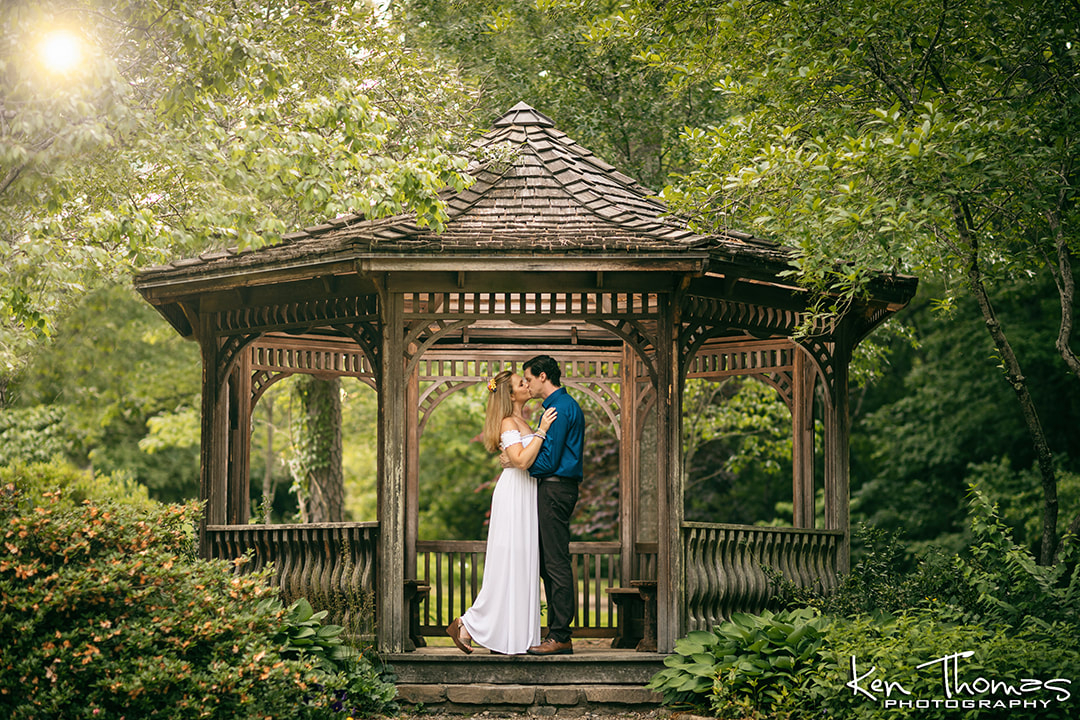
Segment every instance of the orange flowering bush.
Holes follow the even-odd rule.
[[[273,592],[262,575],[237,576],[225,561],[204,561],[194,558],[191,529],[199,514],[198,506],[162,506],[149,511],[108,503],[64,507],[57,492],[29,498],[10,484],[0,489],[0,718],[51,718],[219,718],[223,719],[342,717],[327,703],[338,677],[321,671],[312,662],[286,659],[272,638],[280,630],[283,611],[264,601]]]

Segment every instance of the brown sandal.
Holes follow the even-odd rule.
[[[454,620],[446,629],[447,634],[451,637],[455,645],[463,652],[467,654],[471,654],[473,650],[469,645],[462,641],[460,635],[462,627],[460,616]]]

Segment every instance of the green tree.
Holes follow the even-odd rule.
[[[720,104],[709,83],[668,84],[664,73],[632,62],[633,46],[623,42],[587,42],[596,13],[615,12],[623,3],[610,1],[492,0],[465,3],[459,0],[401,0],[390,5],[408,42],[454,65],[483,91],[477,100],[487,116],[495,116],[522,100],[551,117],[559,128],[607,162],[647,186],[661,187],[670,171],[687,167],[686,143],[680,137],[682,127],[712,121]]]
[[[491,490],[501,470],[497,456],[488,453],[481,441],[487,395],[486,387],[481,384],[463,391],[455,392],[444,400],[431,415],[420,440],[419,455],[419,538],[425,540],[474,540],[486,537],[486,523],[490,510]]]
[[[412,208],[423,224],[439,227],[445,217],[436,193],[445,186],[460,188],[467,182],[463,160],[444,151],[468,109],[469,97],[451,73],[422,64],[415,53],[405,52],[372,3],[296,2],[289,0],[126,0],[108,3],[89,0],[11,0],[0,5],[0,395],[36,337],[49,333],[55,316],[81,291],[137,267],[214,247],[271,243],[292,229],[346,213],[380,216]],[[82,58],[64,70],[47,68],[38,49],[57,30],[67,31],[67,48],[77,47]]]
[[[722,124],[688,130],[697,166],[662,193],[667,201],[708,229],[738,224],[759,234],[780,238],[796,247],[795,275],[818,294],[819,315],[838,313],[862,293],[874,268],[943,276],[950,294],[975,298],[1036,453],[1043,487],[1042,563],[1052,563],[1056,547],[1057,487],[1052,453],[1019,357],[990,297],[995,282],[1025,273],[1044,273],[1055,280],[1059,295],[1057,348],[1074,375],[1080,367],[1070,347],[1074,299],[1071,261],[1078,248],[1076,190],[1080,133],[1080,73],[1072,29],[1080,25],[1080,7],[1074,2],[997,0],[974,4],[909,0],[884,5],[868,0],[839,4],[817,0],[788,0],[784,2],[656,3],[644,0],[599,23],[594,33],[635,42],[643,65],[695,81],[708,78],[730,106],[733,115]]]
[[[309,375],[300,375],[294,381],[293,387],[300,408],[294,417],[294,452],[290,460],[295,489],[299,497],[302,522],[339,522],[344,520],[345,492],[342,459],[342,420],[341,381],[336,378],[324,379]]]
[[[777,517],[777,505],[792,508],[792,428],[790,411],[774,389],[759,381],[748,378],[726,378],[720,381],[689,380],[684,397],[683,432],[683,457],[686,480],[686,512],[688,519],[712,522],[741,523],[791,522],[791,509],[786,510],[787,517]]]
[[[58,454],[79,465],[106,474],[125,472],[147,488],[155,499],[170,501],[198,496],[198,415],[199,367],[197,346],[178,337],[128,286],[116,285],[89,292],[57,322],[51,341],[38,343],[32,364],[24,366],[9,388],[10,403],[0,410],[0,432],[10,433],[0,460],[45,461]]]
[[[1001,504],[1005,516],[1024,542],[1041,549],[1041,491],[1037,461],[1009,387],[999,381],[997,358],[976,304],[972,298],[960,298],[948,314],[938,311],[931,299],[943,291],[925,282],[918,297],[899,319],[911,326],[915,344],[899,340],[891,355],[892,367],[887,379],[867,389],[852,417],[852,479],[853,517],[887,530],[901,530],[913,545],[935,544],[959,552],[965,545],[964,499],[968,483],[977,483],[982,492]],[[1036,405],[1054,409],[1044,417],[1048,442],[1063,449],[1056,457],[1062,510],[1059,528],[1064,531],[1068,518],[1080,508],[1070,478],[1080,466],[1075,430],[1080,424],[1080,387],[1070,381],[1053,346],[1056,329],[1041,321],[1058,306],[1052,282],[1046,277],[999,283],[993,296],[1018,351],[1027,359],[1026,370]]]

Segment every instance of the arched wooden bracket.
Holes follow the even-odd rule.
[[[242,352],[249,347],[261,337],[262,333],[232,335],[216,341],[219,343],[217,351],[216,376],[218,380],[217,392],[219,396],[223,391],[230,375],[240,357]]]
[[[793,401],[794,397],[793,388],[793,374],[789,371],[781,371],[783,372],[763,373],[757,373],[749,376],[757,379],[775,389],[790,411],[793,411]]]
[[[367,360],[372,370],[372,385],[377,391],[379,388],[379,381],[382,376],[381,369],[381,341],[380,337],[381,329],[377,322],[367,321],[360,321],[350,324],[336,325],[332,327],[357,343]]]
[[[438,380],[425,387],[420,395],[419,402],[418,435],[422,436],[427,423],[434,410],[445,399],[456,392],[479,384],[483,380],[477,379],[475,380]]]
[[[678,342],[679,364],[680,376],[685,380],[692,360],[704,343],[711,339],[723,336],[728,329],[724,326],[708,325],[697,323],[685,324],[679,334]]]
[[[577,391],[591,398],[598,404],[610,421],[614,430],[616,439],[621,441],[621,424],[619,420],[621,409],[618,396],[607,383],[593,382],[587,379],[565,378],[562,384]]]
[[[408,326],[404,344],[406,361],[405,377],[409,375],[415,370],[420,358],[424,352],[442,337],[472,324],[473,320],[465,320],[449,321],[438,319],[440,320],[424,320],[413,322]],[[409,348],[416,346],[414,350],[410,352]]]
[[[640,359],[654,386],[658,384],[658,372],[655,359],[649,351],[654,350],[659,346],[657,338],[649,334],[640,322],[625,319],[614,322],[606,320],[588,319],[588,324],[605,329],[624,340]]]
[[[281,380],[294,374],[293,372],[275,372],[267,370],[258,370],[252,373],[251,392],[251,408],[255,407],[263,395],[272,385]]]
[[[822,381],[823,388],[830,403],[836,397],[835,378],[835,343],[825,341],[819,337],[803,337],[795,340],[796,345],[804,352],[816,369],[818,374]]]

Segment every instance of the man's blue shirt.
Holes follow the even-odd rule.
[[[584,415],[579,405],[563,388],[559,387],[543,401],[543,408],[554,407],[559,415],[549,429],[537,457],[529,470],[530,474],[536,477],[544,477],[555,475],[580,481],[583,477]]]

